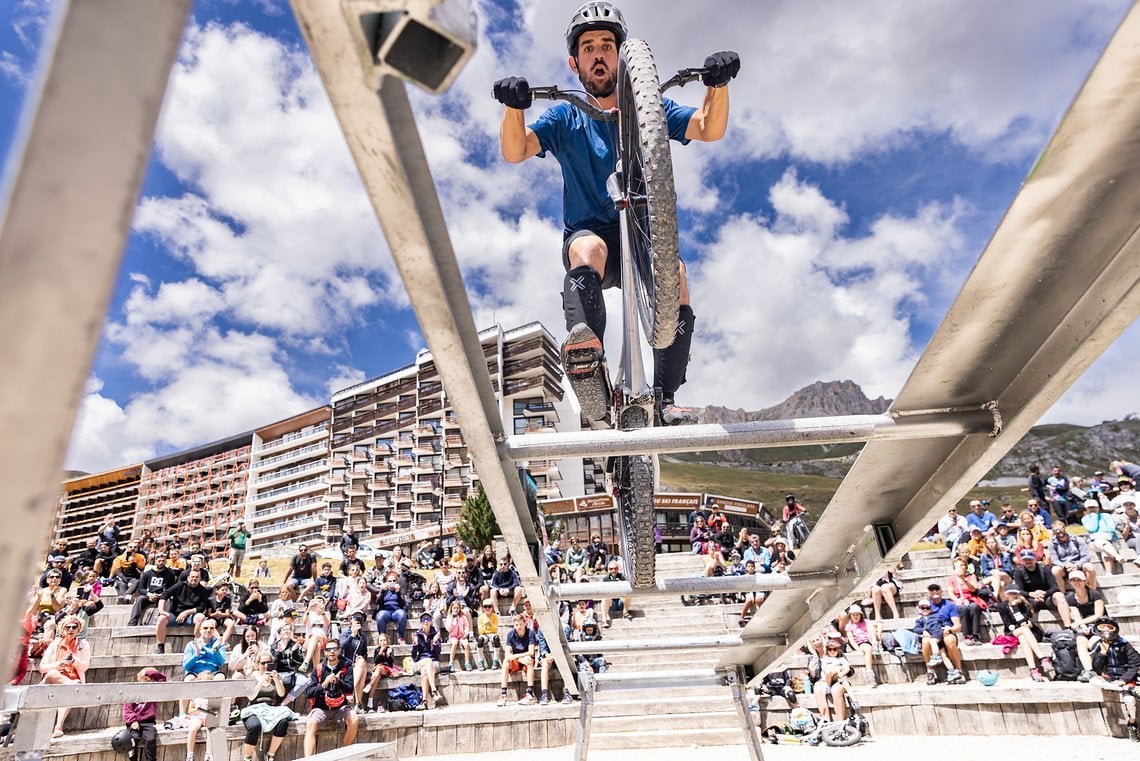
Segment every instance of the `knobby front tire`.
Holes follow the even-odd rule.
[[[631,204],[627,214],[630,246],[636,283],[623,285],[634,289],[647,340],[653,348],[665,348],[674,342],[677,324],[680,290],[676,199],[668,132],[656,69],[648,46],[643,40],[629,39],[620,47],[617,88],[620,134],[619,145],[624,190]]]
[[[645,589],[653,587],[655,580],[655,547],[654,536],[655,520],[653,500],[656,483],[656,471],[655,458],[650,455],[632,455],[616,458],[614,479],[617,495],[619,529],[621,536],[623,556],[626,563],[626,573],[632,587],[636,589]],[[623,412],[619,427],[623,429],[642,428],[648,424],[648,415],[644,408],[635,405],[626,408]]]

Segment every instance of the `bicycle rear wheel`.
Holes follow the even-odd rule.
[[[647,340],[653,348],[665,348],[673,343],[677,325],[679,301],[679,253],[675,191],[667,125],[655,65],[649,48],[643,40],[629,39],[620,48],[617,85],[620,137],[619,142],[623,187],[630,204],[627,214],[629,226],[629,245],[634,267],[635,283],[622,285],[634,289]]]
[[[654,458],[650,455],[631,455],[617,458],[615,462],[614,481],[618,507],[618,519],[627,576],[633,588],[642,589],[653,587],[655,580],[655,557],[653,496],[656,482],[656,472]],[[626,409],[623,414],[622,428],[646,427],[648,416],[643,408],[634,406]]]

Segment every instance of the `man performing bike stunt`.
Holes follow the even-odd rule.
[[[511,77],[495,82],[494,97],[505,106],[500,132],[501,153],[507,162],[516,163],[551,152],[560,163],[564,182],[563,305],[568,335],[562,346],[562,363],[587,420],[604,421],[608,411],[608,380],[604,370],[602,341],[607,319],[602,289],[621,286],[619,216],[605,184],[615,167],[616,130],[613,123],[596,121],[569,103],[557,104],[527,126],[523,113],[534,101],[526,78]],[[619,49],[629,34],[622,12],[610,2],[595,0],[576,10],[566,31],[570,67],[599,109],[616,108]],[[727,125],[729,101],[726,85],[740,71],[739,55],[727,50],[706,57],[702,82],[708,87],[701,108],[684,107],[667,98],[663,100],[669,138],[686,144],[692,140],[711,142],[723,138]],[[693,410],[675,406],[674,393],[684,383],[695,320],[689,299],[684,263],[680,264],[680,303],[675,340],[669,347],[654,350],[654,384],[661,392],[660,420],[668,425],[697,422]]]

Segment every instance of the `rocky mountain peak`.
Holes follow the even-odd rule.
[[[867,398],[859,385],[850,380],[836,381],[818,381],[796,391],[779,404],[756,411],[735,410],[716,406],[709,406],[702,409],[699,415],[701,423],[734,423],[754,421],[865,414],[880,414],[886,411],[892,401],[881,396],[873,400]]]

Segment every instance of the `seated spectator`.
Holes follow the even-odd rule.
[[[729,523],[726,521],[721,524],[720,529],[715,533],[714,538],[719,547],[721,554],[725,557],[729,557],[735,549],[736,543],[736,535]]]
[[[968,572],[967,563],[963,558],[955,558],[952,563],[952,572],[947,581],[949,592],[949,598],[957,607],[962,620],[964,645],[970,646],[982,644],[982,618],[988,606],[987,602],[979,593],[981,586],[976,577]]]
[[[1053,537],[1048,546],[1048,552],[1053,564],[1051,571],[1057,583],[1058,591],[1066,592],[1065,580],[1075,571],[1082,571],[1087,581],[1087,586],[1093,589],[1097,588],[1097,577],[1087,543],[1083,538],[1069,535],[1068,525],[1058,523],[1053,532]]]
[[[357,613],[350,618],[348,627],[339,635],[339,642],[341,650],[341,658],[348,663],[352,664],[354,693],[354,702],[357,713],[364,713],[364,689],[366,685],[368,675],[367,662],[367,636],[363,629],[367,614]]]
[[[1098,552],[1105,567],[1105,575],[1110,574],[1111,564],[1108,559],[1114,561],[1123,568],[1123,558],[1115,543],[1119,538],[1115,521],[1112,516],[1104,513],[1100,509],[1100,503],[1096,500],[1091,499],[1086,501],[1085,506],[1086,514],[1081,520],[1081,524],[1088,532],[1088,540],[1091,547]]]
[[[469,628],[473,628],[473,619],[472,612],[477,606],[476,602],[479,595],[478,588],[469,582],[467,568],[463,568],[456,571],[454,582],[445,592],[448,607],[455,602],[460,602],[461,611],[467,619]]]
[[[873,608],[876,622],[882,620],[881,606],[885,600],[892,613],[892,618],[902,618],[896,600],[901,591],[902,585],[896,580],[892,571],[888,571],[885,575],[881,577],[869,588],[868,593]]]
[[[787,540],[782,536],[776,536],[771,539],[772,543],[770,567],[774,568],[778,564],[784,565],[784,570],[778,572],[786,572],[787,568],[790,567],[795,558],[795,551],[788,549]]]
[[[179,580],[184,581],[192,571],[198,572],[202,585],[210,586],[210,575],[208,565],[205,560],[205,556],[200,553],[194,553],[190,557],[186,566],[179,574]]]
[[[1117,687],[1135,685],[1140,667],[1140,655],[1131,643],[1120,636],[1119,625],[1114,618],[1104,617],[1096,621],[1096,630],[1101,640],[1092,648],[1092,658],[1093,670],[1098,677]]]
[[[285,624],[278,630],[277,639],[272,642],[269,648],[275,659],[275,669],[280,675],[288,691],[292,692],[296,689],[303,687],[303,683],[297,677],[297,671],[304,659],[304,651],[302,643],[295,637],[294,626],[295,615],[287,618]]]
[[[283,580],[281,594],[285,598],[290,600],[299,601],[306,599],[314,593],[315,587],[315,577],[317,573],[317,557],[311,553],[306,545],[301,545],[295,555],[291,558],[288,570]]]
[[[1012,556],[1015,566],[1020,566],[1028,552],[1039,564],[1049,565],[1049,558],[1046,545],[1036,537],[1033,530],[1029,528],[1021,527],[1017,533],[1016,549]]]
[[[706,543],[705,548],[703,576],[707,577],[722,576],[727,569],[729,565],[722,553],[721,548],[718,542],[714,540],[711,540]]]
[[[439,568],[445,565],[445,560],[446,554],[440,537],[435,537],[432,541],[431,550],[432,568]]]
[[[112,551],[110,543],[104,540],[98,540],[96,547],[96,552],[92,566],[99,575],[102,583],[109,586],[114,582],[111,576],[111,571],[116,554]]]
[[[980,529],[971,527],[968,540],[959,545],[960,550],[964,549],[964,553],[960,552],[959,556],[964,556],[971,561],[976,563],[979,559],[985,548],[985,541],[984,532]]]
[[[1012,559],[1013,555],[1016,551],[1017,538],[1016,533],[1016,523],[1009,524],[1005,523],[999,523],[996,529],[995,535],[999,545],[1005,552],[1010,553]]]
[[[593,653],[589,654],[574,654],[574,660],[577,671],[582,672],[605,673],[609,664],[601,653]],[[579,636],[579,641],[591,642],[601,640],[602,636],[597,621],[591,616],[584,621]]]
[[[257,655],[255,671],[247,675],[254,680],[257,687],[255,694],[241,711],[240,716],[246,732],[242,748],[242,761],[253,761],[263,733],[268,732],[271,736],[266,761],[273,761],[288,732],[289,724],[301,717],[283,704],[288,692],[280,674],[273,669],[274,657],[270,652],[262,652]]]
[[[443,697],[438,688],[436,678],[438,673],[442,642],[440,633],[433,626],[430,616],[423,613],[420,617],[420,626],[414,635],[411,657],[414,669],[412,673],[419,673],[421,677],[421,687],[425,700],[416,708],[422,710],[426,707],[432,709],[444,702]],[[458,620],[465,620],[461,613]]]
[[[771,563],[771,554],[767,547],[763,545],[759,534],[752,534],[749,538],[749,546],[742,554],[742,560],[746,563],[750,560],[754,561],[757,573],[765,573],[769,572]]]
[[[451,644],[449,659],[453,669],[458,669],[457,653],[462,648],[464,656],[464,669],[471,672],[474,668],[471,643],[473,638],[473,631],[470,617],[460,600],[456,599],[449,606],[446,624],[449,640]]]
[[[268,647],[263,647],[259,641],[257,626],[247,626],[244,630],[240,640],[230,655],[228,665],[231,677],[235,679],[250,677],[257,669],[258,659],[263,651],[268,651]],[[272,657],[271,653],[267,654]]]
[[[420,569],[430,569],[435,567],[432,545],[430,542],[426,541],[421,545],[416,554],[416,558],[417,564]]]
[[[184,682],[226,679],[224,670],[227,664],[226,644],[217,636],[217,624],[211,619],[206,619],[200,624],[199,635],[186,645],[183,655],[182,667],[186,674]],[[187,714],[188,701],[182,700],[180,704],[180,713]],[[187,750],[192,755],[194,740],[188,739]]]
[[[1125,545],[1136,553],[1132,560],[1134,564],[1140,565],[1140,514],[1137,509],[1135,498],[1130,498],[1122,503],[1122,512],[1116,518],[1120,535]]]
[[[50,569],[46,574],[47,586],[34,588],[31,593],[31,597],[26,615],[36,618],[44,614],[53,618],[65,607],[68,597],[67,589],[61,586],[62,571],[57,569]]]
[[[432,581],[427,585],[422,603],[423,608],[422,612],[429,613],[433,618],[433,625],[440,631],[444,630],[443,621],[447,608],[447,595],[441,588],[438,582]]]
[[[65,590],[69,590],[74,581],[74,576],[71,570],[67,568],[66,558],[57,554],[49,555],[47,568],[40,577],[38,586],[42,588],[48,586],[48,576],[54,571],[58,577],[58,585]]]
[[[326,612],[334,609],[334,603],[338,584],[338,580],[333,571],[331,562],[325,560],[321,565],[319,574],[314,580],[314,588],[313,597],[321,602],[325,607]]]
[[[744,593],[744,601],[738,619],[738,625],[743,628],[747,623],[750,617],[763,602],[766,596],[764,592],[756,591]],[[755,578],[757,573],[755,560],[750,558],[743,563],[743,575]]]
[[[405,644],[407,624],[407,614],[406,605],[397,573],[390,571],[377,597],[377,604],[375,618],[378,633],[385,632],[389,623],[395,623],[398,644]]]
[[[958,560],[962,560],[966,565],[967,573],[976,577],[980,574],[980,563],[978,559],[971,555],[971,544],[969,540],[964,540],[957,545],[951,554],[951,561]]]
[[[495,603],[490,597],[481,602],[481,611],[476,622],[476,641],[478,648],[476,659],[477,666],[480,671],[487,670],[487,664],[483,656],[483,647],[489,647],[492,658],[491,669],[497,669],[501,667],[500,654],[502,645],[499,633],[499,619]]]
[[[1036,556],[1032,550],[1021,550],[1021,565],[1014,569],[1012,584],[1023,592],[1037,613],[1046,608],[1054,610],[1066,628],[1071,625],[1070,610],[1063,596],[1057,588],[1056,580],[1046,566],[1038,563]]]
[[[518,573],[512,566],[509,556],[504,556],[501,560],[498,568],[492,576],[491,581],[490,599],[494,602],[504,599],[511,601],[508,615],[514,615],[521,603],[524,592]]]
[[[352,667],[340,657],[340,647],[338,642],[330,640],[323,647],[325,658],[314,667],[311,679],[304,690],[310,701],[311,708],[306,721],[304,744],[304,757],[315,756],[317,731],[324,722],[332,720],[343,724],[346,728],[341,747],[353,744],[359,727],[359,718],[353,711],[348,697],[353,694]]]
[[[1030,676],[1035,681],[1046,681],[1042,671],[1050,671],[1051,665],[1041,646],[1045,638],[1044,631],[1037,622],[1035,609],[1019,588],[1009,585],[1004,592],[1004,599],[996,607],[1001,618],[1005,633],[1017,638],[1021,646],[1021,651],[1030,670]],[[1043,668],[1038,668],[1039,661]]]
[[[167,566],[167,555],[159,553],[155,556],[154,565],[143,571],[137,587],[138,594],[132,606],[127,626],[135,626],[140,624],[144,613],[147,609],[158,606],[160,599],[165,592],[177,583],[177,575],[175,571]]]
[[[985,541],[984,550],[979,559],[980,573],[979,579],[981,583],[987,585],[995,598],[1000,598],[1002,589],[1011,582],[1012,578],[1013,563],[1009,552],[1004,549],[995,536],[988,536]]]
[[[589,573],[599,573],[604,572],[609,555],[609,546],[602,542],[600,533],[595,532],[591,534],[590,541],[585,547],[587,554],[587,565]]]
[[[952,507],[947,510],[947,514],[938,520],[937,533],[947,548],[953,552],[956,546],[967,537],[968,525],[965,518],[959,515],[956,507]]]
[[[46,647],[38,670],[44,675],[41,684],[53,684],[57,685],[85,683],[85,676],[91,662],[91,651],[89,641],[80,638],[83,624],[76,616],[69,616],[60,621],[57,637]],[[70,707],[62,707],[57,710],[56,721],[52,738],[63,737],[65,721],[70,711]]]
[[[371,602],[371,596],[364,579],[361,567],[354,565],[349,567],[349,574],[345,577],[341,577],[336,594],[336,606],[339,611],[337,618],[347,620],[356,615],[367,616]]]
[[[163,593],[160,599],[155,631],[157,655],[164,653],[167,630],[169,626],[193,626],[196,638],[199,633],[199,627],[205,617],[205,610],[209,602],[210,590],[201,583],[198,571],[192,571],[185,581],[178,582]]]
[[[820,679],[815,683],[813,692],[818,710],[823,721],[828,722],[832,721],[843,722],[846,717],[845,695],[847,690],[846,679],[854,670],[852,665],[843,654],[842,643],[830,639],[824,646],[824,654],[820,660]],[[833,702],[829,705],[828,700],[829,695]]]
[[[157,705],[153,700],[142,702],[128,702],[123,704],[123,720],[125,728],[129,731],[133,748],[133,755],[129,755],[130,761],[157,761],[157,731],[156,727]],[[142,683],[163,683],[167,680],[164,673],[154,668],[145,668],[136,673],[136,681]]]
[[[101,598],[102,590],[102,585],[94,571],[89,569],[83,572],[84,576],[80,584],[76,588],[73,595],[69,597],[64,609],[65,614],[78,615],[83,621],[85,630],[89,623],[89,619],[105,607]]]
[[[853,605],[848,608],[849,619],[846,625],[845,630],[848,644],[852,651],[862,654],[867,675],[867,684],[873,688],[877,686],[878,682],[874,670],[874,654],[878,652],[880,648],[881,633],[878,626],[869,624],[863,613],[863,609],[858,605]]]
[[[504,648],[505,656],[502,666],[501,679],[501,691],[498,706],[507,706],[508,698],[507,685],[510,674],[520,670],[525,672],[527,682],[526,695],[519,701],[519,705],[535,705],[538,701],[534,694],[534,673],[537,668],[541,671],[541,687],[545,702],[549,702],[549,674],[550,660],[542,658],[539,652],[537,632],[529,627],[525,616],[519,615],[514,620],[512,629],[507,635]]]
[[[402,668],[397,665],[395,652],[392,647],[386,634],[380,634],[373,658],[374,664],[365,693],[365,710],[382,712],[386,710],[379,695],[379,683],[381,679],[403,675]]]
[[[345,550],[345,554],[340,566],[340,573],[342,578],[348,576],[352,568],[356,566],[359,570],[362,577],[367,569],[364,560],[358,557],[358,549],[354,546],[350,546]]]
[[[146,557],[138,551],[138,542],[130,541],[123,552],[113,559],[111,567],[111,575],[116,591],[123,602],[132,602],[140,581],[143,572],[147,565]]]
[[[628,620],[633,618],[630,608],[631,598],[627,597],[615,597],[603,601],[601,620],[603,626],[607,628],[611,625],[611,619],[615,616],[620,616]],[[626,581],[626,577],[620,572],[620,564],[616,558],[608,563],[606,574],[602,580],[606,582],[621,582]]]
[[[1026,502],[1026,510],[1019,514],[1019,520],[1023,526],[1028,526],[1024,517],[1025,513],[1029,513],[1032,518],[1033,523],[1042,529],[1047,532],[1052,529],[1053,519],[1051,514],[1048,509],[1048,502],[1035,499],[1032,499]],[[1040,541],[1047,541],[1047,537],[1042,536]]]
[[[446,594],[446,590],[454,583],[456,577],[449,564],[444,564],[437,569],[435,575],[435,579]],[[403,583],[401,587],[403,590]]]
[[[742,527],[738,533],[735,548],[738,553],[743,557],[744,552],[751,546],[751,533],[747,527]]]
[[[253,578],[258,579],[269,579],[269,570],[267,560],[260,559],[257,567],[253,573]]]
[[[250,626],[256,627],[264,625],[268,620],[269,607],[260,587],[260,578],[255,576],[249,582],[245,596],[237,607],[238,619]]]
[[[585,547],[582,547],[577,537],[570,538],[570,548],[566,553],[564,562],[572,580],[576,582],[580,581],[586,574],[588,570],[588,554]]]
[[[300,628],[304,635],[304,649],[305,655],[299,670],[305,673],[309,672],[312,664],[318,660],[326,642],[331,639],[336,639],[332,630],[332,621],[326,609],[324,600],[318,596],[314,596],[309,602],[307,609],[300,623]]]
[[[961,654],[959,649],[957,636],[962,629],[959,611],[953,602],[943,598],[941,586],[936,583],[928,584],[929,599],[924,602],[929,603],[931,614],[941,622],[942,629],[934,636],[932,626],[924,622],[923,630],[931,632],[929,649],[926,644],[928,638],[924,637],[923,652],[927,667],[927,683],[931,684],[937,681],[937,677],[931,682],[933,667],[941,663],[943,659],[938,652],[939,643],[944,648],[950,664],[947,668],[947,684],[961,684],[966,682],[961,670]],[[922,617],[922,600],[919,604],[919,616]],[[921,634],[917,626],[914,633]],[[931,653],[930,658],[925,658],[928,651]]]
[[[703,517],[697,516],[695,519],[690,531],[690,538],[691,554],[700,555],[705,553],[707,543],[711,541],[711,533],[706,525]]]
[[[204,611],[207,618],[213,619],[221,630],[221,638],[224,643],[228,643],[229,639],[232,635],[237,622],[237,613],[234,608],[234,602],[229,583],[222,580],[213,588],[212,593],[209,597]]]
[[[985,503],[981,500],[974,499],[969,503],[970,511],[965,517],[968,526],[971,530],[978,529],[983,536],[989,534],[998,522],[998,518],[986,508],[988,501]]]

